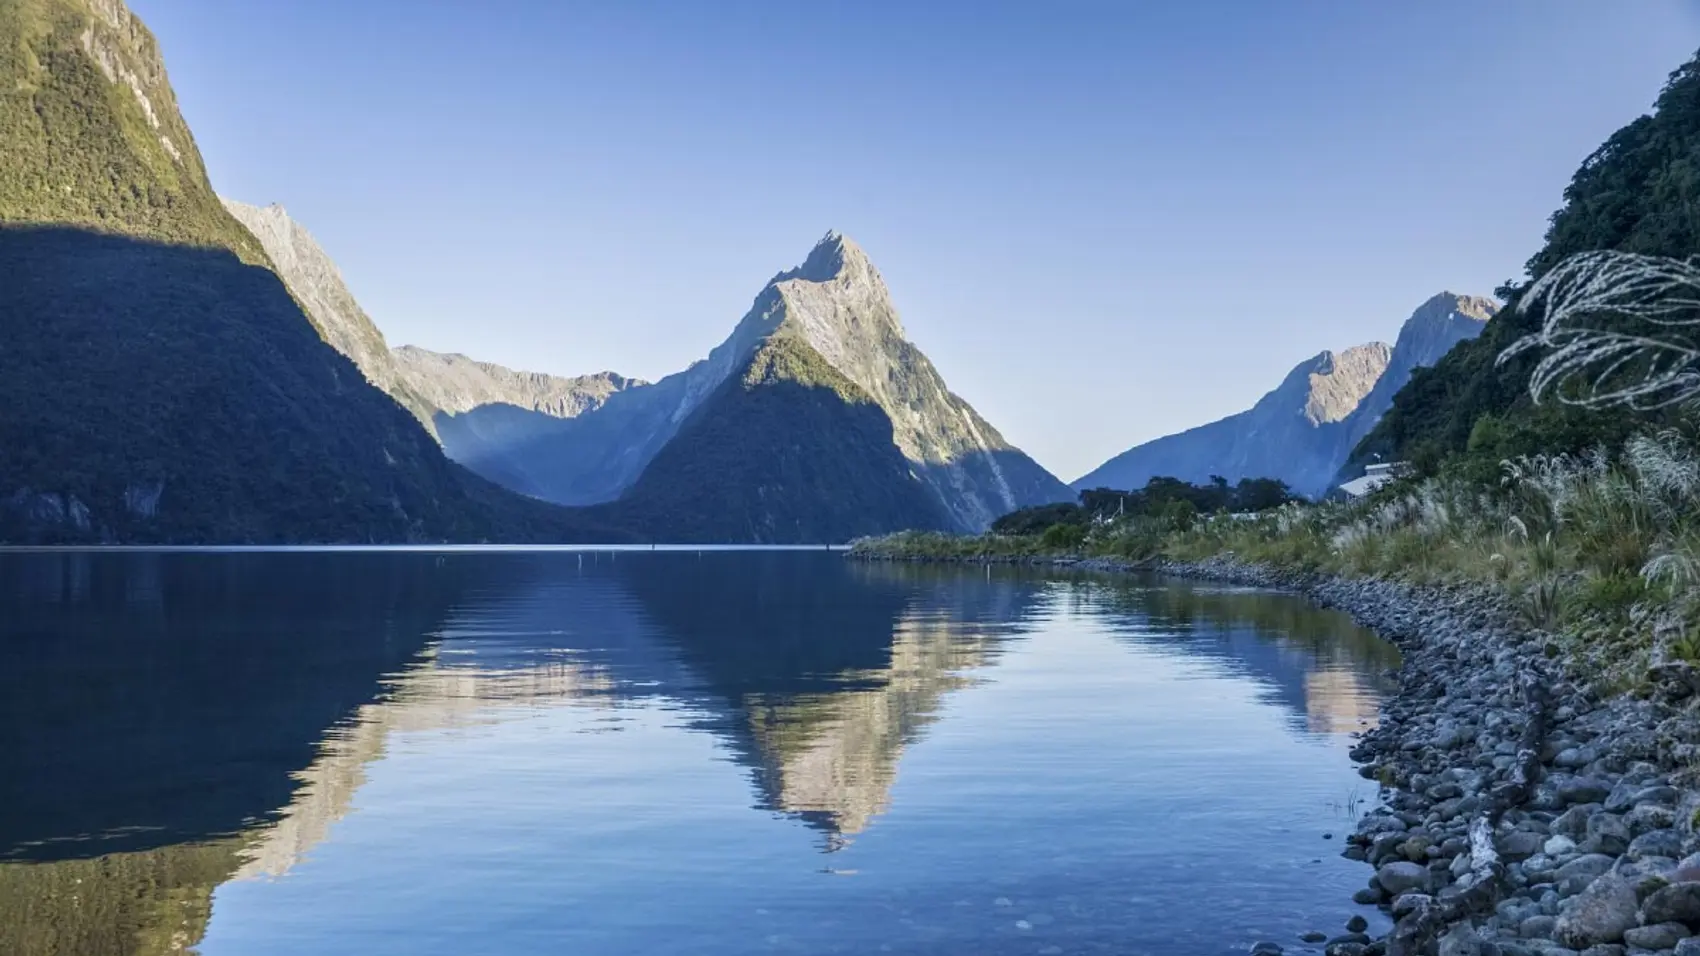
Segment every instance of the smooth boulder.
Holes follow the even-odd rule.
[[[1615,874],[1606,874],[1595,879],[1568,904],[1557,920],[1555,936],[1562,944],[1579,950],[1597,944],[1617,943],[1622,940],[1626,931],[1638,924],[1638,902],[1633,882]]]
[[[1405,892],[1426,890],[1429,883],[1429,873],[1427,867],[1406,861],[1398,861],[1385,864],[1378,869],[1376,877],[1383,891],[1390,896],[1397,896]]]

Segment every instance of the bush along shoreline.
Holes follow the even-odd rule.
[[[1399,647],[1403,656],[1396,693],[1384,703],[1378,727],[1361,736],[1351,752],[1363,776],[1380,784],[1380,801],[1349,836],[1344,854],[1373,868],[1356,902],[1380,905],[1395,921],[1383,939],[1351,931],[1323,944],[1328,956],[1512,956],[1700,954],[1700,691],[1700,672],[1683,660],[1649,666],[1632,694],[1623,691],[1621,679],[1594,671],[1555,634],[1530,625],[1516,598],[1497,583],[1461,581],[1424,583],[1251,562],[1227,554],[1192,560],[1029,553],[976,553],[964,538],[954,551],[891,546],[913,536],[858,542],[850,556],[865,560],[956,561],[1027,564],[1104,571],[1147,571],[1297,592],[1318,605],[1342,610]]]

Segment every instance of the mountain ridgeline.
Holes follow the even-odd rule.
[[[648,383],[608,372],[571,378],[522,371],[411,346],[388,349],[324,252],[278,207],[257,208],[226,200],[226,206],[263,226],[257,232],[287,285],[315,318],[315,327],[424,422],[451,458],[499,485],[533,498],[566,506],[597,527],[619,528],[648,541],[832,542],[902,528],[978,531],[1009,510],[1072,497],[1066,486],[1008,443],[964,401],[950,392],[934,367],[905,337],[884,283],[859,246],[835,232],[820,241],[801,266],[774,277],[727,340],[685,371]]]
[[[1432,365],[1459,343],[1477,336],[1497,307],[1490,299],[1443,292],[1421,305],[1403,326],[1393,347],[1379,342],[1321,354],[1299,365],[1250,409],[1224,419],[1136,446],[1073,483],[1075,488],[1141,489],[1153,477],[1166,476],[1201,485],[1217,475],[1233,482],[1248,478],[1276,478],[1300,494],[1317,497],[1327,491],[1350,459],[1354,448],[1370,432],[1416,369]]]
[[[774,278],[729,339],[698,364],[652,385],[609,373],[569,378],[513,371],[460,356],[389,346],[323,248],[279,206],[255,207],[216,196],[170,85],[154,38],[120,0],[6,0],[0,6],[0,365],[0,541],[204,543],[691,540],[820,542],[911,525],[976,530],[1020,505],[1069,497],[1067,488],[1014,448],[947,387],[929,361],[905,338],[880,276],[849,240],[830,235],[800,268]]]
[[[856,397],[888,420],[891,442],[945,516],[945,528],[982,531],[995,517],[1023,506],[1070,498],[1069,489],[1000,436],[966,401],[951,393],[934,366],[905,336],[887,287],[862,250],[845,236],[830,232],[797,268],[778,274],[763,290],[729,337],[705,358],[652,384],[635,383],[607,394],[601,403],[563,412],[491,402],[438,418],[438,430],[449,455],[485,476],[534,497],[569,505],[607,504],[641,489],[642,513],[653,514],[659,488],[738,483],[749,471],[702,446],[693,456],[661,453],[706,401],[729,397],[722,384],[750,378],[753,358],[778,336],[792,337],[780,350],[794,359],[808,352],[808,361],[781,362],[758,375],[764,424],[759,434],[740,436],[735,445],[749,454],[782,460],[820,442],[801,425],[818,426],[819,405],[793,421],[772,396],[806,392],[773,391],[772,371],[822,365],[856,388]],[[862,494],[855,482],[887,473],[883,456],[869,468],[844,471],[838,483],[817,486],[817,503],[831,507]],[[749,528],[795,527],[775,514],[727,514],[692,526],[742,533]],[[893,497],[908,497],[908,489],[886,488]],[[725,489],[739,499],[749,488]],[[787,494],[807,486],[786,482]]]
[[[581,517],[509,494],[448,461],[419,424],[323,338],[275,274],[260,240],[227,211],[211,189],[197,148],[179,113],[152,35],[118,0],[10,0],[0,4],[0,290],[0,406],[0,540],[184,542],[582,540],[612,533],[576,524]]]

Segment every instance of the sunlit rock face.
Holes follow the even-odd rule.
[[[643,383],[609,372],[569,378],[540,373],[517,371],[454,353],[440,353],[412,346],[390,348],[380,330],[355,299],[340,269],[311,233],[280,204],[258,207],[221,196],[224,208],[258,240],[280,278],[301,306],[323,339],[355,363],[366,379],[407,408],[442,441],[438,424],[446,417],[459,416],[485,406],[501,406],[553,418],[568,418],[600,406],[612,393]],[[486,441],[524,441],[529,430],[512,435],[497,435]]]
[[[652,384],[626,387],[609,394],[603,404],[563,420],[494,405],[471,409],[437,422],[448,454],[486,476],[529,495],[564,504],[591,504],[612,501],[630,488],[682,425],[726,380],[745,368],[764,343],[781,334],[793,336],[870,397],[890,419],[894,444],[960,530],[982,530],[994,518],[1018,507],[1072,498],[1065,486],[1010,443],[963,399],[952,393],[932,363],[908,340],[884,280],[858,245],[838,233],[829,233],[797,268],[776,274],[729,336],[705,358]]]
[[[393,349],[392,354],[408,386],[439,415],[461,415],[483,406],[506,405],[556,418],[571,418],[602,406],[613,393],[648,383],[611,372],[569,377],[514,370],[495,364],[477,361],[459,353],[440,353],[409,345]]]
[[[1262,397],[1251,409],[1217,421],[1135,446],[1072,483],[1078,489],[1105,487],[1130,490],[1142,487],[1153,477],[1166,476],[1203,484],[1218,475],[1234,483],[1243,478],[1277,478],[1301,494],[1314,496],[1326,493],[1357,444],[1391,406],[1392,398],[1417,368],[1431,366],[1456,345],[1479,334],[1498,307],[1492,300],[1446,292],[1433,297],[1420,306],[1404,324],[1393,347],[1379,341],[1335,352],[1327,350],[1293,368],[1278,387]]]
[[[430,427],[428,410],[407,387],[380,330],[356,301],[338,267],[307,229],[291,217],[283,205],[255,206],[220,196],[223,206],[260,242],[278,274],[324,340],[355,363],[367,380],[396,399]]]

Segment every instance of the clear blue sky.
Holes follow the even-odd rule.
[[[1649,108],[1665,76],[1700,47],[1700,0],[1516,0],[975,3],[305,0],[268,4],[130,0],[160,38],[180,100],[221,192],[252,203],[282,202],[320,238],[389,339],[569,375],[607,368],[651,379],[682,368],[721,340],[772,274],[797,263],[829,227],[857,238],[886,276],[910,333],[961,395],[1065,481],[1134,443],[1243,409],[1316,351],[1391,337],[1416,304],[1441,289],[1485,294],[1522,270],[1576,165],[1616,128]]]

